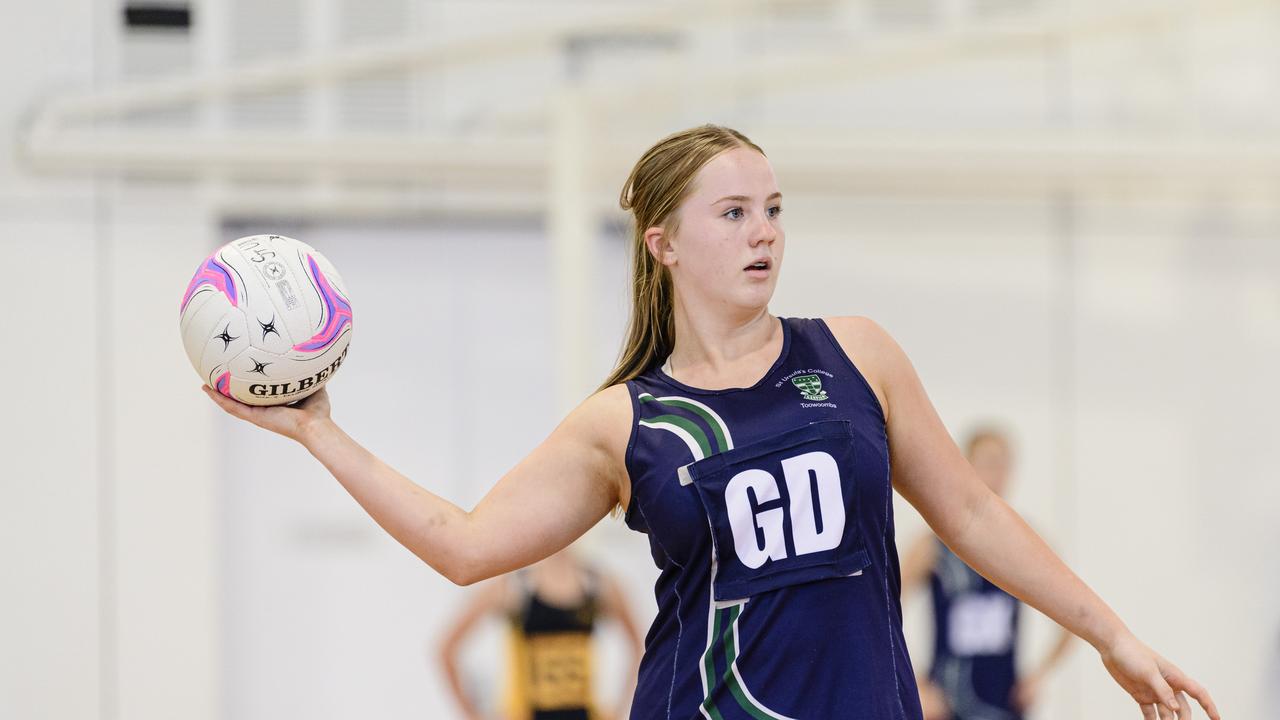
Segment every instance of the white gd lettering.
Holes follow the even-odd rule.
[[[790,499],[788,510],[793,530],[793,545],[797,554],[802,555],[835,548],[843,535],[846,519],[838,466],[834,458],[827,453],[818,451],[782,460],[782,467]],[[762,469],[748,469],[737,474],[726,484],[725,501],[736,553],[743,564],[752,569],[758,569],[768,560],[781,560],[787,557],[784,529],[784,508],[773,508],[753,513],[748,491],[754,491],[756,503],[761,504],[780,498],[779,486],[772,474]],[[813,485],[817,488],[818,508],[814,507]],[[817,527],[820,518],[822,527],[820,532]]]

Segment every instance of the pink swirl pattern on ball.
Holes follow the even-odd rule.
[[[315,280],[325,307],[325,324],[310,340],[293,346],[294,350],[310,352],[323,348],[334,342],[353,321],[352,309],[350,303],[333,287],[312,256],[308,255],[308,265]]]
[[[229,390],[229,380],[230,374],[228,370],[218,377],[215,383],[215,389],[226,397],[230,398],[232,397]]]
[[[217,259],[217,251],[203,262],[191,280],[183,298],[180,308],[180,312],[184,311],[191,299],[201,287],[210,286],[224,294],[228,299],[233,307],[238,307],[238,300],[236,288],[230,270]]]

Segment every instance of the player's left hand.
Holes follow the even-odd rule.
[[[1192,717],[1187,695],[1194,697],[1212,720],[1221,720],[1215,704],[1206,689],[1170,662],[1153,651],[1130,633],[1126,633],[1100,651],[1103,663],[1114,679],[1141,706],[1144,720],[1187,720]]]
[[[301,401],[291,405],[263,406],[252,406],[242,403],[215,391],[206,384],[201,388],[208,397],[228,414],[302,443],[308,427],[322,421],[328,421],[330,414],[330,404],[326,387],[322,388]]]

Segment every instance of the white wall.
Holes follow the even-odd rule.
[[[0,606],[0,635],[6,639],[0,654],[0,714],[9,717],[94,717],[99,704],[100,680],[99,459],[100,445],[97,315],[86,300],[95,296],[94,243],[88,209],[82,205],[77,211],[13,212],[0,219],[0,255],[6,278],[2,299],[8,313],[0,370],[7,379],[7,410],[0,421],[0,453],[5,458],[0,480],[6,500],[0,504],[0,561],[7,570]],[[48,296],[34,304],[31,295]]]
[[[112,262],[103,269],[116,277],[112,317],[111,366],[115,381],[107,417],[115,441],[109,471],[113,485],[116,664],[119,718],[162,717],[185,705],[193,717],[216,718],[218,627],[216,623],[216,491],[219,481],[206,399],[198,394],[199,383],[173,334],[184,282],[211,248],[211,221],[186,188],[154,190],[133,188],[110,194],[113,210],[104,230],[112,249]]]
[[[95,311],[103,287],[95,270],[97,243],[92,185],[84,180],[37,181],[26,176],[11,151],[12,141],[0,153],[0,264],[5,280],[0,286],[0,300],[7,310],[0,370],[6,379],[8,408],[0,422],[0,453],[5,459],[0,479],[6,501],[0,503],[0,562],[7,570],[0,601],[0,715],[8,717],[96,717],[100,693],[99,496],[100,419],[99,322],[110,317]],[[92,81],[92,18],[88,3],[63,0],[28,9],[22,34],[6,31],[0,54],[4,67],[25,69],[5,74],[0,102],[0,133],[12,140],[21,126],[21,112],[53,85],[85,85]],[[48,42],[56,36],[66,41],[60,46]]]
[[[0,505],[0,560],[11,572],[1,600],[0,716],[32,718],[138,718],[171,716],[177,706],[186,717],[216,716],[213,529],[210,417],[173,333],[183,284],[212,238],[214,228],[188,186],[118,186],[114,181],[36,177],[13,152],[34,104],[56,89],[92,87],[100,78],[101,26],[118,22],[112,8],[84,2],[48,2],[24,8],[21,23],[7,24],[0,55],[9,68],[0,102],[0,131],[12,141],[0,155],[0,260],[6,278],[0,297],[10,312],[1,364],[11,404],[0,431],[5,468],[0,477],[8,500]]]

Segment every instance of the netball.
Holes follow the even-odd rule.
[[[180,331],[186,353],[194,369],[208,385],[224,395],[249,405],[279,405],[301,400],[323,387],[345,360],[352,333],[352,308],[341,277],[325,257],[302,241],[279,235],[254,235],[227,243],[205,259],[189,282],[180,305]]]

